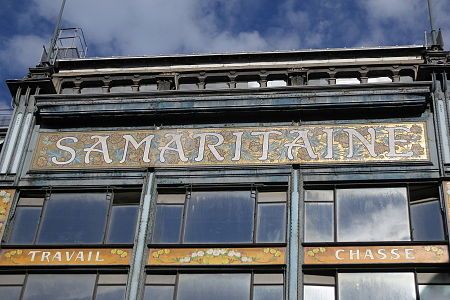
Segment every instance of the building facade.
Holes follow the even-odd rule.
[[[0,160],[1,209],[0,294],[2,299],[286,299],[324,300],[333,299],[448,299],[450,295],[449,243],[450,199],[450,78],[450,53],[418,46],[208,55],[70,59],[31,68],[27,78],[7,81],[14,99],[14,112]]]

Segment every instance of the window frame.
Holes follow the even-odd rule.
[[[23,279],[21,283],[6,284],[2,284],[0,279],[0,286],[20,287],[19,300],[23,299],[27,287],[28,279],[29,275],[51,275],[55,276],[62,275],[70,275],[74,276],[79,275],[95,275],[95,279],[93,283],[92,295],[90,299],[96,299],[98,295],[97,292],[99,286],[123,286],[125,289],[125,300],[126,296],[127,283],[129,274],[129,271],[124,269],[110,270],[99,269],[93,270],[78,270],[75,272],[68,270],[60,270],[57,269],[53,270],[27,270],[23,272],[17,271],[13,273],[9,272],[0,272],[0,278],[4,275],[8,276],[15,275],[23,276]],[[99,283],[100,277],[107,275],[119,275],[125,276],[125,280],[120,283],[117,282],[109,284]]]
[[[336,244],[393,244],[397,243],[420,244],[432,242],[433,243],[444,243],[448,242],[448,237],[447,226],[445,226],[445,212],[443,207],[441,191],[441,185],[435,182],[413,183],[381,183],[367,184],[351,185],[345,184],[341,185],[337,184],[331,185],[305,185],[303,188],[303,218],[302,222],[303,238],[302,244],[306,245],[331,243]],[[406,188],[407,204],[407,208],[410,240],[365,241],[338,241],[338,226],[337,203],[337,190],[342,189],[363,189],[366,188],[380,189],[387,188]],[[414,204],[423,203],[430,203],[434,201],[439,204],[439,211],[441,219],[443,239],[439,240],[433,240],[415,239],[411,208]],[[306,241],[306,205],[309,203],[332,203],[333,223],[333,241]],[[411,200],[411,189],[421,185],[433,188],[437,193],[438,197],[432,197],[420,200]],[[331,191],[333,195],[333,201],[308,201],[306,194],[309,190],[327,191]]]
[[[225,246],[240,246],[275,245],[286,245],[288,241],[289,205],[290,202],[288,189],[287,185],[278,185],[274,187],[263,187],[256,185],[216,186],[194,186],[190,185],[183,188],[169,187],[157,188],[158,192],[155,198],[154,207],[155,216],[152,222],[152,229],[149,233],[148,244],[149,247],[183,247],[188,245],[193,246],[198,246],[207,247],[212,246],[216,247]],[[186,226],[188,206],[188,201],[190,200],[192,192],[207,192],[250,191],[250,197],[253,198],[253,215],[252,237],[250,242],[218,242],[196,243],[185,242],[184,238]],[[281,204],[282,202],[285,206],[284,210],[284,237],[282,242],[257,242],[258,224],[258,212],[260,204]],[[162,243],[154,241],[154,234],[157,222],[157,212],[158,206],[182,206],[181,218],[178,242],[170,242]],[[179,195],[184,194],[184,203],[164,203],[158,202],[158,195]],[[286,194],[283,200],[273,201],[259,201],[259,193],[269,193],[271,192],[278,192]]]
[[[35,191],[24,190],[20,191],[18,199],[14,209],[13,215],[7,227],[7,233],[4,238],[5,242],[4,245],[10,247],[17,246],[21,247],[30,246],[84,246],[107,245],[121,246],[122,245],[132,245],[135,239],[138,227],[139,209],[141,202],[142,192],[141,188],[135,187],[113,189],[107,188],[84,189],[80,191],[59,189]],[[90,193],[104,193],[105,197],[105,201],[109,202],[106,210],[105,221],[101,242],[97,243],[39,243],[38,240],[42,230],[42,226],[47,206],[52,194],[88,194]],[[107,241],[112,220],[113,207],[122,207],[125,206],[136,206],[136,220],[134,228],[133,242],[129,243],[111,243]],[[11,243],[10,241],[16,225],[16,216],[17,210],[21,207],[41,207],[40,212],[33,239],[31,243]],[[128,203],[117,203],[115,199],[115,194],[126,193],[128,192],[133,193],[140,196],[135,201],[131,201]],[[37,204],[25,204],[23,205],[20,203],[21,199],[29,199],[27,198],[38,199],[43,199],[41,203]]]

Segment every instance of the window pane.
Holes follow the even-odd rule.
[[[276,286],[272,286],[266,285],[268,286],[254,286],[254,291],[253,300],[282,300],[283,298],[283,286],[280,285]]]
[[[13,229],[11,235],[9,239],[9,243],[14,244],[32,244],[35,236],[40,216],[41,211],[41,207],[17,207],[15,214],[15,220],[13,224]]]
[[[88,300],[92,299],[96,276],[95,274],[83,275],[53,274],[52,275],[46,274],[30,274],[28,277],[23,298],[25,300]]]
[[[446,300],[450,299],[450,285],[420,285],[419,288],[420,299],[423,300]]]
[[[191,243],[242,242],[251,242],[252,240],[254,201],[249,191],[224,191],[222,192],[193,192],[189,201],[187,209],[185,234],[184,238],[184,242]]]
[[[285,204],[258,204],[258,216],[257,233],[256,242],[284,242],[285,240],[286,213],[286,208]]]
[[[179,282],[177,294],[177,300],[227,300],[231,299],[236,300],[247,300],[250,296],[250,274],[179,274]]]
[[[177,205],[157,205],[156,220],[153,232],[153,239],[152,239],[154,243],[178,243],[180,239],[180,233],[182,218],[183,206]]]
[[[105,194],[89,194],[85,193],[75,194],[63,193],[65,194],[52,194],[50,200],[46,202],[45,214],[43,217],[40,235],[38,241],[40,243],[47,244],[65,243],[69,244],[82,243],[101,243],[103,239],[103,235],[105,228],[106,218],[109,205]]]
[[[173,286],[145,286],[144,300],[173,300],[174,288]]]
[[[411,205],[411,217],[413,232],[413,239],[420,241],[426,241],[443,240],[444,238],[443,223],[440,208],[439,201],[430,201],[432,202],[419,203]]]
[[[125,286],[98,286],[97,289],[96,300],[121,300],[125,299],[125,290],[126,290]]]
[[[334,240],[334,214],[333,210],[334,204],[332,203],[305,203],[305,242],[328,242]]]
[[[338,288],[339,299],[345,300],[348,299],[354,299],[377,300],[384,299],[407,300],[415,300],[416,298],[414,278],[414,273],[342,273],[338,275],[339,290]]]
[[[364,189],[345,189],[337,190],[337,225],[338,241],[389,241],[410,240],[408,208],[406,192],[406,188],[387,188],[371,189],[368,188]]]
[[[316,202],[320,202],[324,201],[328,202],[332,202],[334,199],[333,200],[334,195],[334,191],[332,190],[306,190],[305,193],[305,201]]]
[[[22,287],[20,286],[0,286],[0,298],[3,300],[19,300]]]
[[[335,290],[334,286],[304,286],[304,300],[334,300],[335,298]]]
[[[137,218],[137,214],[138,210],[137,206],[127,206],[113,206],[110,218],[109,232],[107,238],[107,243],[133,243],[136,224]]]

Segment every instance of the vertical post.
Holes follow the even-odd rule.
[[[300,173],[298,169],[293,169],[291,177],[291,182],[290,213],[289,236],[289,249],[288,276],[288,299],[292,300],[301,299],[302,295],[302,291],[298,288],[299,264],[299,251],[300,247],[299,224],[299,217],[300,191],[299,187],[300,179]]]
[[[135,244],[132,264],[128,278],[128,285],[127,300],[135,300],[137,299],[142,286],[145,265],[146,241],[150,218],[150,212],[151,204],[155,188],[155,176],[154,172],[149,172],[144,187],[145,191],[144,191],[142,208],[139,217],[138,229]]]
[[[436,45],[437,43],[436,34],[434,24],[432,8],[431,0],[427,0],[428,6],[429,19],[431,32],[432,42],[433,45]]]

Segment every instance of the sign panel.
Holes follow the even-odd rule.
[[[32,170],[93,169],[200,166],[290,164],[315,164],[409,161],[428,161],[429,157],[425,122],[411,123],[324,125],[293,126],[202,129],[128,130],[84,132],[40,132],[33,159]]]
[[[168,248],[150,249],[148,261],[148,265],[157,266],[177,266],[200,265],[276,265],[285,264],[285,248],[276,248],[273,247],[269,248]]]
[[[304,264],[318,264],[322,265],[333,264],[388,264],[413,263],[413,264],[422,263],[449,263],[449,258],[448,247],[443,245],[428,245],[424,246],[364,246],[322,247],[304,247]]]
[[[98,249],[75,249],[6,249],[0,250],[0,267],[9,266],[66,266],[113,265],[129,265],[132,252],[132,249],[108,249],[104,248]]]
[[[0,242],[2,239],[5,228],[9,214],[11,208],[12,202],[14,198],[15,190],[5,190],[1,189],[0,192]]]

